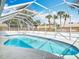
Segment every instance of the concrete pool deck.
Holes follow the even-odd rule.
[[[72,36],[73,38],[71,38],[71,40],[70,39],[68,39],[69,37],[68,37],[69,33],[62,33],[64,36],[68,36],[65,38],[58,34],[55,38],[55,33],[54,32],[47,32],[45,33],[45,32],[38,32],[38,31],[18,31],[17,33],[16,31],[13,32],[13,31],[11,31],[9,32],[9,31],[8,32],[6,31],[7,34],[10,34],[13,35],[13,34],[17,34],[18,33],[18,34],[27,34],[27,35],[34,35],[35,36],[45,37],[45,38],[55,39],[55,40],[61,41],[66,43],[73,44],[74,41],[79,38],[76,38],[76,37],[79,37],[79,35],[78,35],[79,33],[72,33]],[[70,59],[71,58],[71,59],[79,59],[79,54],[78,54],[75,56],[75,55],[73,55],[71,56],[71,55],[66,55],[66,56],[64,56],[64,59]],[[79,40],[74,45],[75,46],[79,49]],[[2,40],[4,42],[6,39],[4,38],[5,40]],[[67,39],[66,38],[67,38]]]
[[[26,48],[18,48],[10,47],[0,46],[0,59],[64,59],[61,57],[59,57],[55,55],[42,51],[37,50],[28,48],[24,49]]]

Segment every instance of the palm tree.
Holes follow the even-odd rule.
[[[54,23],[53,23],[55,26],[56,22],[57,17],[58,19],[57,15],[53,15]]]
[[[70,15],[66,13],[63,15],[64,21],[63,27],[64,27],[66,22],[67,18],[70,18]]]
[[[54,23],[53,23],[55,27],[55,33],[57,29],[56,25],[57,27],[56,20],[58,18],[57,15],[53,15],[53,17]]]
[[[60,11],[56,14],[59,16],[60,20],[60,26],[62,30],[61,24],[61,20],[65,12],[64,11]]]
[[[61,24],[61,19],[63,16],[65,12],[64,11],[60,11],[56,14],[59,16],[60,20],[60,26]]]
[[[40,20],[36,20],[37,24],[40,25],[41,23],[41,21]]]
[[[34,22],[33,20],[34,27],[35,25],[35,30],[37,30],[37,28],[41,23],[41,21],[39,20],[35,20]]]
[[[49,26],[51,25],[50,20],[52,17],[52,15],[47,15],[46,18],[48,19],[49,27],[49,32],[51,27]]]

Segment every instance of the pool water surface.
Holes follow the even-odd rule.
[[[9,39],[5,42],[4,41],[4,45],[9,46],[19,47],[26,48],[30,48],[42,50],[53,54],[64,55],[77,55],[75,54],[79,53],[79,51],[76,47],[66,43],[58,41],[52,39],[52,41],[46,38],[37,37],[33,36],[27,36],[23,35],[19,36],[21,35],[17,35],[15,36],[8,36]]]

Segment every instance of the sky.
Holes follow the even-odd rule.
[[[74,9],[70,7],[66,4],[62,1],[64,0],[36,0],[36,2],[42,5],[51,10],[51,13],[60,11],[64,11],[70,14],[71,16],[72,14],[72,21],[77,22],[79,21],[79,15],[77,11],[77,9]],[[7,7],[15,5],[24,3],[34,1],[32,0],[6,0],[5,7]],[[34,3],[32,5],[28,7],[28,9],[38,11],[36,12],[45,13],[49,11],[44,8]],[[72,2],[76,1],[74,0],[68,0],[66,1]],[[3,12],[6,13],[6,11]],[[73,18],[73,16],[74,16],[74,17]]]

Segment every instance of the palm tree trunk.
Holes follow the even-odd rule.
[[[53,24],[55,25],[55,20],[54,18]]]
[[[53,22],[55,31],[56,33],[56,23],[54,18],[54,24]]]
[[[51,30],[51,26],[50,25],[51,25],[50,20],[49,18],[48,22],[49,22],[49,30],[48,28],[49,32]]]
[[[55,31],[56,33],[56,22],[54,18],[54,24],[53,22]]]
[[[64,20],[63,28],[65,26],[66,20]]]
[[[60,18],[60,31],[62,31],[61,20],[61,15]]]

